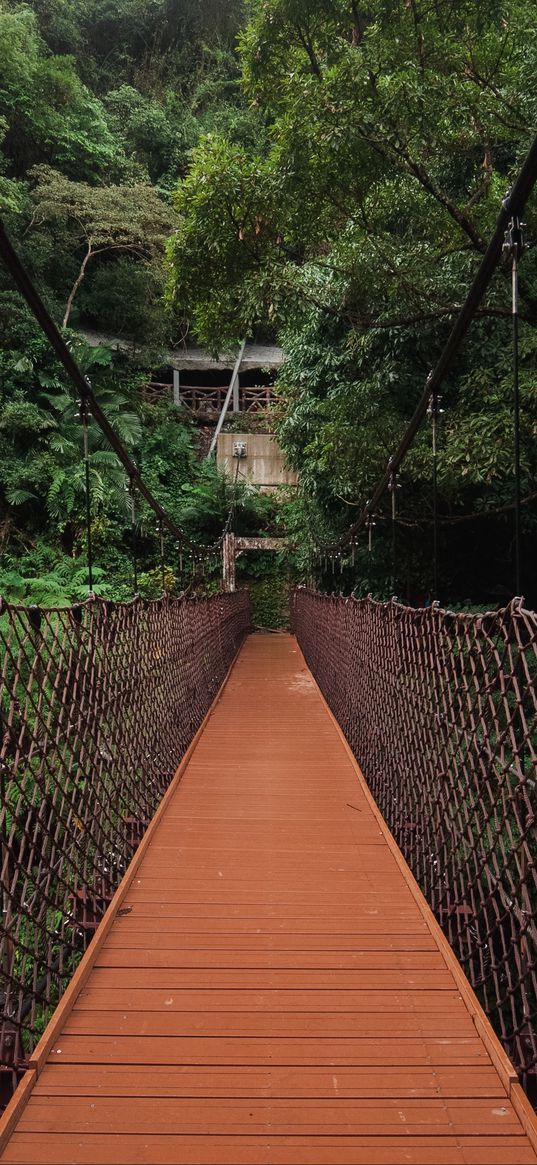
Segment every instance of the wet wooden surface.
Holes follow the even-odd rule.
[[[172,1163],[189,1165],[366,1165],[412,1163],[423,1165],[537,1165],[537,1158],[461,992],[453,966],[375,816],[357,771],[291,636],[250,637],[130,885],[124,903],[25,1106],[1,1160],[22,1165]]]

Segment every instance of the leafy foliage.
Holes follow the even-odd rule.
[[[230,487],[214,469],[198,461],[195,428],[168,401],[148,405],[141,390],[163,359],[162,350],[177,338],[177,327],[164,304],[164,244],[177,222],[168,194],[188,168],[190,152],[204,134],[218,129],[245,143],[255,141],[259,120],[241,94],[234,42],[241,4],[200,0],[123,0],[111,7],[107,0],[34,0],[29,4],[0,0],[0,204],[12,237],[54,318],[67,329],[72,323],[131,338],[139,353],[136,367],[103,346],[91,347],[74,332],[64,332],[112,425],[141,468],[144,478],[174,518],[198,540],[208,542],[219,534],[233,500]],[[16,600],[49,604],[83,597],[87,592],[85,475],[78,402],[30,314],[0,269],[0,549],[0,592]],[[152,514],[137,500],[134,532],[123,470],[94,423],[89,425],[89,465],[96,591],[111,598],[132,594],[134,550],[140,590],[146,595],[160,593],[159,541]],[[237,490],[238,523],[247,533],[272,522],[273,508],[252,489]],[[190,561],[180,562],[177,548],[165,538],[165,579],[175,591],[195,582]]]
[[[11,233],[21,241],[29,265],[63,309],[64,322],[69,322],[73,300],[84,280],[81,308],[87,322],[102,327],[110,301],[120,295],[126,276],[125,255],[129,255],[135,292],[132,313],[128,307],[131,296],[124,297],[120,320],[122,333],[138,337],[140,325],[143,339],[152,344],[171,339],[171,326],[162,304],[162,246],[174,223],[168,195],[180,173],[187,172],[189,153],[203,134],[217,126],[241,139],[253,140],[257,121],[238,89],[238,67],[233,45],[241,5],[185,0],[123,0],[112,8],[106,0],[92,0],[82,8],[73,0],[34,0],[27,6],[12,0],[0,0],[0,43],[3,65],[0,81],[0,209],[9,213]],[[145,316],[141,307],[147,300],[152,308]]]
[[[39,228],[49,223],[60,223],[71,246],[83,255],[74,283],[69,292],[62,322],[63,328],[68,325],[75,296],[85,276],[88,264],[98,256],[122,255],[129,254],[137,257],[145,266],[157,257],[172,226],[172,217],[151,186],[143,185],[93,187],[81,182],[74,182],[48,167],[39,166],[32,170],[35,185],[31,195],[34,209],[30,226]]]
[[[500,203],[531,141],[537,122],[535,91],[529,80],[536,49],[532,7],[524,0],[451,3],[393,0],[265,0],[252,0],[241,39],[244,90],[269,127],[254,149],[215,135],[201,144],[175,198],[181,224],[170,246],[170,298],[177,307],[189,302],[200,339],[217,349],[258,326],[276,328],[289,357],[279,381],[283,401],[280,437],[310,503],[313,530],[342,531],[366,501],[414,409],[494,227]],[[451,597],[494,595],[494,587],[512,590],[511,531],[513,489],[510,289],[506,271],[499,270],[444,397],[445,422],[440,463],[441,515],[445,528],[443,591]],[[418,576],[422,599],[430,586],[431,471],[429,437],[423,433],[405,464],[402,478],[399,585],[409,596],[408,576]],[[534,326],[537,297],[536,251],[525,256],[521,277],[523,436],[523,494],[531,499],[537,491],[534,432],[537,421]],[[488,528],[475,522],[468,537],[449,523],[486,511],[499,512]],[[467,570],[462,596],[460,579],[476,535],[484,552],[475,572]],[[389,552],[381,551],[375,584],[390,585]],[[525,519],[528,561],[537,531],[529,503]],[[537,238],[534,198],[527,209],[528,237]],[[421,527],[421,551],[411,530]]]
[[[251,0],[223,5],[215,0],[89,0],[82,10],[75,0],[0,0],[0,37],[4,66],[0,83],[0,199],[12,234],[56,319],[132,338],[148,371],[161,363],[161,349],[190,329],[215,352],[252,333],[282,342],[289,357],[279,379],[278,436],[301,481],[301,495],[280,509],[296,545],[299,570],[309,569],[308,542],[346,529],[370,493],[422,390],[492,231],[501,198],[516,172],[537,125],[537,101],[533,79],[537,36],[530,0],[411,0]],[[508,274],[499,270],[445,393],[439,469],[443,596],[455,600],[504,598],[512,589],[512,394]],[[0,409],[1,541],[15,561],[45,532],[52,545],[78,560],[83,546],[83,486],[75,403],[31,319],[0,272],[2,402]],[[193,431],[172,409],[144,405],[138,391],[144,378],[120,361],[94,365],[91,376],[154,489],[177,517],[208,540],[218,529],[230,498],[218,477],[197,463]],[[344,563],[341,583],[424,599],[431,587],[431,468],[429,435],[424,430],[404,465],[398,497],[397,578],[391,560],[388,505],[377,517],[373,553],[358,548],[359,577]],[[537,250],[529,250],[521,271],[524,538],[528,560],[537,540],[535,496]],[[95,441],[90,449],[96,547],[122,586],[131,580],[124,483],[113,457]],[[278,521],[260,498],[244,494],[240,520],[248,530]],[[155,532],[142,508],[137,545],[148,579],[154,568]],[[534,199],[527,213],[529,239],[537,237]],[[169,297],[163,303],[165,241]]]
[[[85,179],[112,165],[115,152],[114,140],[108,128],[101,104],[89,91],[78,75],[71,56],[50,54],[40,33],[36,14],[27,6],[3,3],[0,7],[0,44],[2,48],[2,76],[0,82],[0,112],[8,126],[4,147],[16,177],[24,177],[29,168],[38,162],[59,167],[68,174]]]

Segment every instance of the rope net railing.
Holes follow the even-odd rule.
[[[537,615],[515,600],[503,610],[485,614],[457,614],[432,607],[414,610],[398,603],[329,596],[299,588],[293,598],[294,626],[307,662],[350,743],[379,808],[522,1079],[534,1098],[537,1075],[537,840],[535,828],[537,728]]]
[[[0,922],[0,1069],[16,1071],[22,1069],[92,936],[188,746],[216,694],[249,625],[249,600],[246,592],[198,598],[113,603],[95,599],[73,607],[52,610],[0,605],[1,688],[0,821],[2,914]]]

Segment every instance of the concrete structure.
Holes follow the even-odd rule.
[[[197,347],[176,348],[169,354],[171,366],[182,371],[231,371],[234,367],[238,353],[221,354],[215,359],[206,351]],[[284,362],[284,353],[280,347],[265,345],[246,344],[241,359],[241,370],[246,371],[262,369],[278,370]]]
[[[237,464],[237,454],[239,454],[239,477],[250,481],[265,490],[272,490],[282,485],[296,485],[298,480],[297,474],[286,466],[284,455],[273,435],[242,432],[221,432],[218,438],[217,447],[217,466],[230,476],[235,476]]]
[[[208,372],[233,370],[238,353],[220,354],[215,360],[208,351],[195,346],[181,346],[163,353],[161,363],[179,371]],[[284,354],[281,348],[271,345],[246,344],[241,361],[241,367],[243,371],[262,369],[278,370],[284,362]],[[79,328],[79,333],[90,346],[104,345],[134,357],[141,347],[132,340],[124,337],[119,337],[87,328]]]

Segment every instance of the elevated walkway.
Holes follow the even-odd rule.
[[[398,1165],[403,1162],[424,1165],[537,1165],[537,1126],[512,1069],[378,813],[343,738],[290,636],[251,637],[161,806],[99,931],[32,1060],[32,1066],[4,1119],[4,1164],[179,1165]]]

